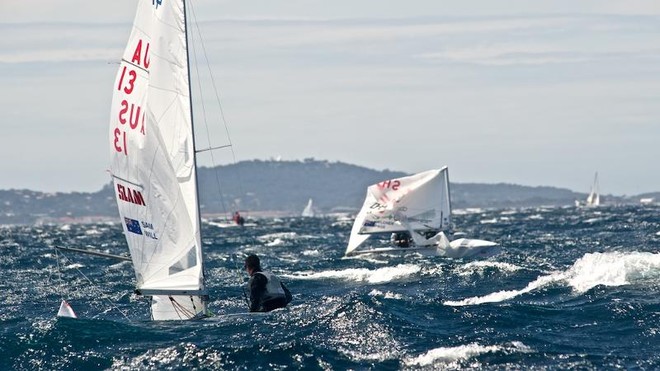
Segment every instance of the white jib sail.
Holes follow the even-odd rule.
[[[365,201],[354,222],[346,252],[347,255],[354,251],[369,238],[371,234],[414,230],[418,231],[438,231],[450,229],[451,221],[451,210],[449,190],[448,171],[447,166],[441,169],[431,170],[406,177],[384,181],[368,187]]]
[[[163,1],[139,0],[136,16],[114,85],[110,124],[111,173],[113,178],[117,204],[136,273],[137,287],[144,295],[152,297],[152,316],[153,320],[186,319],[206,313],[206,306],[197,193],[191,106],[190,105],[185,10],[183,1]]]

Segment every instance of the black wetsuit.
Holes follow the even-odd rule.
[[[248,286],[250,290],[250,312],[266,312],[285,307],[292,300],[292,296],[290,292],[282,282],[275,276],[268,272],[257,271],[253,274],[248,283]],[[280,284],[281,290],[279,290],[275,282],[271,282],[270,287],[268,277],[269,275]]]

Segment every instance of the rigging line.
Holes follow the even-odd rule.
[[[81,271],[81,270],[74,266],[74,269],[83,277],[90,283],[92,288],[97,290],[97,294],[100,294],[99,297],[103,297],[103,291],[99,289],[97,285]],[[111,307],[115,309],[124,316],[127,320],[131,321],[131,319],[120,309],[109,299],[106,297],[103,299],[107,300]],[[61,253],[63,258],[72,263],[75,263],[67,257],[64,253]]]
[[[56,249],[54,244],[53,247],[55,255],[55,258],[57,269],[58,280],[60,284],[61,284],[65,283],[62,277],[62,270],[60,266],[59,257],[57,247]],[[64,299],[64,291],[62,291],[60,296],[63,301]],[[50,278],[53,274],[52,271],[49,276],[48,283],[50,283]]]
[[[210,67],[210,63],[203,38],[198,23],[194,22],[197,29],[197,33],[199,36],[200,44],[210,77],[211,84],[213,88],[218,106],[220,111],[220,116],[222,120],[229,144],[232,157],[233,164],[236,164],[236,155],[229,130],[229,126],[222,107],[219,91],[216,84],[212,69]],[[237,167],[238,186],[241,195],[245,194],[242,185],[242,181],[240,173]],[[197,20],[194,7],[190,3],[191,12],[194,18]]]
[[[190,319],[196,314],[185,307],[185,306],[181,304],[172,296],[168,296],[169,299],[173,309],[174,309],[176,313],[179,317],[179,319],[184,319],[184,318],[181,317],[186,317],[185,319]],[[193,300],[191,295],[191,300]]]
[[[243,296],[245,300],[248,307],[249,308],[250,307],[250,303],[247,296],[243,283],[243,278],[240,273],[240,270],[237,264],[236,265],[236,260],[232,257],[236,270],[238,279],[239,279],[239,284],[242,290]]]
[[[212,170],[214,174],[216,182],[218,195],[219,195],[221,206],[224,212],[226,218],[230,217],[228,211],[222,190],[220,179],[218,173],[217,165],[213,151],[211,151],[210,154],[212,166]],[[199,95],[202,98],[202,87],[199,70],[199,64],[197,60],[197,54],[195,44],[195,42],[190,42],[188,46],[192,47],[193,51],[192,55],[195,62],[194,66],[197,76]],[[202,114],[205,127],[208,146],[212,148],[212,143],[210,135],[210,131],[208,121],[206,107],[203,99],[199,99],[202,110]],[[192,22],[192,18],[197,19],[191,1],[188,4],[191,10],[191,16],[192,14],[191,22],[194,23],[197,29],[197,35],[199,35],[200,43],[203,43],[199,27],[196,21]],[[222,114],[223,121],[225,124],[225,128],[227,132],[227,136],[229,143],[228,147],[232,147],[231,139],[226,128],[226,123],[224,120],[224,115]],[[191,32],[187,33],[192,40],[195,35]],[[221,114],[222,112],[222,108],[219,102],[219,103]],[[213,77],[210,78],[213,82]],[[234,163],[235,161],[235,155],[234,158]]]

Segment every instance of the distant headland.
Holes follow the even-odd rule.
[[[409,175],[403,172],[386,170],[380,171],[340,162],[307,159],[300,161],[252,160],[212,168],[202,167],[197,171],[200,193],[200,207],[203,215],[224,215],[235,210],[242,210],[255,215],[299,215],[310,198],[314,200],[315,207],[323,213],[344,212],[355,212],[361,207],[368,185],[384,180]],[[96,192],[47,193],[28,190],[0,190],[0,224],[28,224],[53,221],[93,221],[118,218],[113,186],[109,183]],[[574,205],[575,200],[584,200],[588,194],[555,187],[543,186],[535,187],[501,183],[495,184],[457,183],[451,182],[452,208],[506,208],[548,206],[567,206]],[[631,196],[600,195],[604,204],[638,204],[642,198],[660,200],[660,192]]]

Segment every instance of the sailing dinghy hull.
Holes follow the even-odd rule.
[[[449,258],[483,258],[495,255],[501,251],[501,247],[496,243],[484,240],[461,238],[450,242],[449,246],[414,246],[405,248],[391,247],[375,248],[355,251],[346,256],[355,256],[369,254],[384,254],[417,253],[429,256],[441,256]]]

